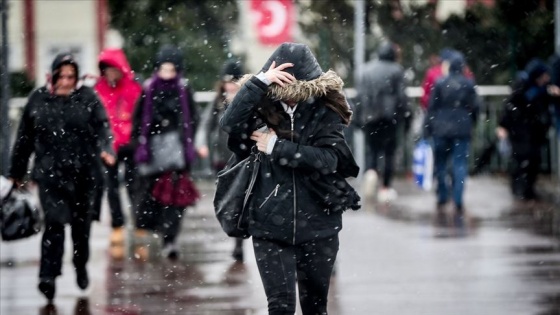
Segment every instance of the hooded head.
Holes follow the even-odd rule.
[[[441,61],[447,61],[458,51],[456,51],[453,49],[447,47],[442,49],[441,49],[439,53],[439,57]]]
[[[379,59],[381,60],[390,61],[396,61],[397,54],[397,50],[395,45],[391,42],[385,42],[380,45],[380,46],[377,51]]]
[[[465,66],[465,60],[463,54],[459,52],[455,51],[449,56],[447,60],[449,63],[449,73],[463,73],[463,70]]]
[[[172,63],[175,67],[176,72],[183,72],[183,55],[181,50],[176,47],[172,45],[164,45],[157,54],[155,58],[154,69],[158,70],[162,64],[167,63]]]
[[[122,74],[125,77],[129,79],[133,79],[134,75],[129,64],[127,59],[122,49],[104,49],[100,54],[98,60],[98,65],[101,75],[104,75],[104,70],[110,67],[118,69]]]
[[[240,79],[243,75],[243,66],[240,60],[228,60],[224,65],[221,72],[220,78],[221,80],[226,82],[233,81]]]
[[[51,85],[55,85],[59,78],[60,74],[60,70],[63,65],[70,65],[74,67],[76,79],[79,77],[79,67],[73,55],[69,52],[62,52],[57,55],[53,61],[51,67]]]
[[[276,67],[284,63],[291,63],[295,65],[283,70],[293,75],[298,81],[309,81],[318,78],[323,72],[315,57],[308,46],[304,44],[287,42],[280,45],[273,53],[261,69],[265,73],[269,68],[273,61],[276,61]]]
[[[527,64],[525,68],[525,72],[527,73],[527,82],[531,84],[535,84],[537,80],[541,76],[546,73],[550,73],[550,70],[548,66],[541,60],[537,58],[534,58]]]

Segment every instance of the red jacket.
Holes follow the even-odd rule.
[[[134,80],[134,76],[126,57],[124,53],[121,49],[104,49],[99,56],[99,64],[103,63],[116,68],[120,69],[123,74],[122,78],[117,82],[115,86],[111,86],[102,76],[98,81],[94,87],[106,109],[114,137],[113,145],[116,153],[118,148],[129,143],[132,130],[132,121],[136,103],[141,93],[142,89],[140,84]]]

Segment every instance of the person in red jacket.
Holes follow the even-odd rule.
[[[440,51],[439,56],[435,56],[434,65],[428,69],[422,82],[422,88],[424,93],[420,99],[420,104],[422,109],[426,111],[428,107],[431,93],[438,79],[448,74],[448,61],[457,51],[449,48],[445,48]],[[462,73],[469,79],[474,80],[474,76],[472,72],[466,64]]]
[[[119,165],[124,163],[126,186],[129,198],[133,206],[135,201],[133,188],[134,166],[133,151],[129,144],[132,128],[132,120],[136,103],[141,94],[141,85],[135,81],[133,72],[122,49],[105,49],[99,55],[98,62],[100,73],[99,79],[94,87],[106,110],[113,135],[113,149],[117,156],[117,162],[112,166],[107,167],[107,196],[111,214],[113,231],[110,238],[112,247],[122,247],[124,242],[125,222],[119,192]]]

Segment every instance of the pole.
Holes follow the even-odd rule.
[[[9,161],[10,139],[10,130],[8,114],[8,110],[10,95],[10,84],[9,79],[10,75],[8,69],[8,34],[7,30],[8,10],[7,0],[1,0],[1,15],[2,35],[1,55],[2,57],[0,63],[0,84],[1,88],[0,109],[1,133],[0,137],[1,145],[1,154],[0,173],[5,176],[8,174]]]
[[[356,88],[359,81],[360,72],[363,67],[365,56],[365,0],[354,0],[354,31],[355,29],[354,38],[354,87]],[[354,142],[354,151],[357,164],[360,166],[360,169],[364,170],[365,166],[365,142],[363,134],[359,128],[355,128],[353,140]]]
[[[555,52],[560,55],[560,0],[555,0],[555,15],[554,19],[555,23]]]

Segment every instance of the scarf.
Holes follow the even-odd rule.
[[[163,80],[154,74],[146,90],[145,102],[143,107],[140,139],[135,155],[136,162],[141,163],[149,162],[151,157],[148,139],[150,129],[153,117],[153,105],[154,96],[157,91],[178,89],[179,93],[179,99],[182,111],[183,130],[184,152],[185,160],[187,164],[193,162],[196,156],[193,143],[193,131],[190,124],[191,116],[189,102],[186,88],[181,84],[180,75],[177,75],[174,79],[168,80]]]

